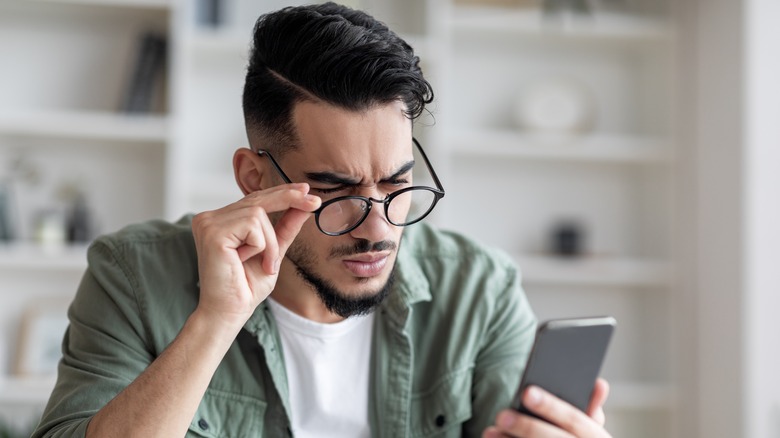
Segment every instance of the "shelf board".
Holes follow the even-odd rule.
[[[506,129],[508,130],[459,130],[448,137],[448,142],[453,152],[459,155],[526,159],[595,162],[631,163],[638,164],[667,163],[671,161],[672,153],[667,141],[661,139],[630,136],[593,134],[579,135],[541,135],[527,134]]]
[[[0,378],[0,404],[9,404],[42,405],[46,403],[56,383],[56,376],[50,376],[48,377],[4,377]]]
[[[48,246],[30,243],[0,244],[0,270],[49,270],[80,271],[85,269],[87,265],[86,257],[87,245],[54,245]]]
[[[541,284],[595,286],[625,286],[629,287],[646,286],[667,286],[671,280],[671,268],[668,261],[622,258],[595,257],[569,258],[523,254],[514,256],[521,270],[523,282],[527,284]]]
[[[474,7],[456,7],[450,19],[450,24],[457,32],[495,33],[544,38],[565,38],[574,41],[606,40],[648,42],[669,40],[672,33],[669,25],[662,21],[626,14],[599,12],[582,17],[571,16],[558,19],[547,19],[540,10],[533,9]]]
[[[669,410],[673,408],[675,404],[674,388],[669,384],[665,383],[658,383],[616,382],[614,383],[610,382],[610,394],[605,407],[606,409],[617,410]]]
[[[185,44],[197,53],[206,54],[219,54],[236,55],[248,59],[252,37],[251,33],[227,27],[209,27],[199,26],[189,32],[185,39]],[[429,59],[439,51],[432,39],[421,35],[401,35],[414,49],[416,54]]]
[[[0,112],[0,134],[22,135],[26,136],[123,141],[140,142],[165,142],[168,138],[168,121],[166,116],[139,114],[127,114],[104,111],[59,110],[38,110],[34,111]]]
[[[240,32],[234,29],[217,27],[213,28],[205,27],[201,26],[189,32],[185,39],[185,45],[189,47],[196,52],[207,54],[225,54],[241,56],[248,59],[252,36],[250,33]]]

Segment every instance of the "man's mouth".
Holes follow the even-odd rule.
[[[354,276],[363,278],[368,277],[372,277],[378,275],[383,271],[387,264],[387,263],[390,252],[382,252],[378,253],[366,253],[350,256],[342,261],[343,264],[348,271]]]

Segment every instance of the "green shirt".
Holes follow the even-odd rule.
[[[384,437],[436,437],[479,436],[484,428],[492,423],[498,411],[509,406],[533,340],[536,321],[520,285],[519,271],[505,254],[486,249],[454,233],[438,231],[428,225],[418,224],[406,228],[397,259],[395,287],[376,313],[373,336],[369,413],[372,435]],[[88,253],[89,265],[69,311],[70,325],[65,335],[57,382],[37,431],[32,436],[83,437],[90,418],[137,377],[172,342],[199,301],[197,256],[191,231],[191,216],[173,224],[157,221],[134,226],[95,240]],[[265,302],[258,307],[221,362],[193,418],[187,437],[290,437],[288,388],[280,339],[272,316]]]

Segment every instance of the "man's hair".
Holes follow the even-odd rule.
[[[266,143],[262,146],[283,154],[285,148],[296,146],[296,138],[292,115],[295,104],[304,101],[323,102],[352,111],[364,111],[376,105],[400,101],[404,103],[407,117],[413,120],[420,116],[426,105],[433,100],[433,89],[424,78],[417,58],[412,48],[385,25],[364,12],[355,10],[329,2],[324,4],[287,8],[261,16],[255,24],[253,41],[243,93],[243,108],[247,132],[251,142],[255,137]]]

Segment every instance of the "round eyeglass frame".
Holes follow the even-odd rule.
[[[384,209],[385,217],[390,224],[401,227],[411,225],[418,222],[427,217],[437,204],[439,200],[443,198],[445,193],[440,181],[419,142],[414,138],[412,139],[428,169],[437,188],[426,186],[413,186],[404,188],[388,194],[382,199],[352,195],[337,197],[322,203],[320,207],[313,212],[318,229],[324,234],[331,236],[338,236],[346,234],[358,228],[365,220],[368,216],[374,203],[380,203],[384,205]],[[327,231],[322,228],[320,224],[320,215],[325,208],[331,205],[344,200],[361,200],[366,206],[364,209],[363,216],[352,225],[343,230],[336,232]],[[411,191],[428,191],[434,194],[433,201],[428,209],[417,218],[411,221],[402,223],[397,223],[391,220],[389,216],[389,205],[392,200],[398,196]],[[291,184],[292,180],[286,175],[277,162],[269,152],[264,150],[258,150],[257,153],[260,157],[264,155],[269,158],[272,165],[286,183]]]

